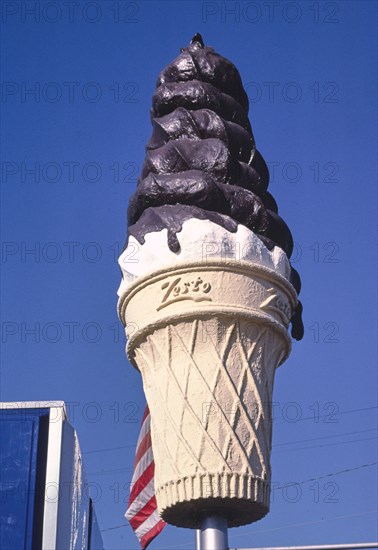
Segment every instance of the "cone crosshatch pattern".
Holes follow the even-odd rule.
[[[270,348],[271,330],[268,326],[260,328],[258,339],[250,340],[250,322],[224,318],[210,321],[211,333],[207,334],[206,319],[165,327],[151,335],[136,349],[136,361],[140,367],[152,416],[152,439],[154,448],[160,447],[155,472],[157,500],[162,506],[162,518],[169,522],[192,527],[197,518],[190,501],[200,493],[202,499],[226,498],[230,499],[251,498],[258,504],[253,511],[242,502],[230,502],[233,517],[229,519],[230,526],[244,524],[259,519],[269,507],[270,454],[271,448],[271,402],[275,366],[282,358],[282,347]],[[178,479],[174,481],[160,465],[168,463],[177,467],[172,473]],[[169,509],[175,497],[181,504],[176,512]],[[166,498],[167,487],[175,483],[171,498]],[[250,490],[240,492],[244,480],[250,485]],[[205,332],[207,336],[205,352],[201,336]],[[154,408],[163,410],[154,415]],[[184,469],[187,480],[181,478]],[[217,509],[223,503],[214,502]],[[183,520],[187,514],[194,516]]]
[[[210,507],[226,514],[230,527],[247,524],[264,516],[269,511],[271,433],[272,427],[271,399],[276,367],[282,363],[290,351],[290,340],[287,334],[287,326],[296,302],[295,292],[287,281],[272,270],[244,262],[216,262],[202,264],[185,264],[156,272],[135,281],[120,300],[120,316],[140,328],[128,337],[127,354],[142,375],[143,385],[151,415],[151,433],[155,464],[155,490],[159,512],[166,522],[183,527],[198,527],[201,512]],[[176,299],[161,309],[172,281],[200,281],[207,284],[206,300],[199,300],[196,293],[191,297],[185,286],[177,284]],[[185,293],[186,300],[181,300],[180,289]]]

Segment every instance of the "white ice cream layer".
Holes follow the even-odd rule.
[[[182,230],[176,234],[182,250],[176,254],[169,249],[167,241],[167,229],[146,233],[144,245],[140,244],[133,236],[129,236],[128,245],[119,258],[119,264],[122,271],[123,278],[117,294],[121,296],[130,284],[138,277],[143,276],[153,271],[185,261],[202,261],[206,263],[209,259],[236,260],[249,261],[269,268],[289,279],[291,269],[288,258],[283,250],[277,246],[270,251],[254,233],[242,225],[238,225],[237,231],[233,233],[211,221],[192,218],[183,223]]]

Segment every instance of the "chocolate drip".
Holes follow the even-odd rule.
[[[171,174],[163,174],[157,175],[150,173],[140,184],[137,191],[131,199],[129,207],[129,223],[135,223],[145,209],[149,207],[171,204],[179,204],[198,207],[230,216],[254,231],[268,235],[270,230],[268,226],[268,212],[259,198],[251,192],[240,187],[225,185],[202,171],[187,171],[176,174],[174,178]]]
[[[168,247],[177,254],[181,249],[176,234],[182,230],[182,224],[190,218],[207,219],[235,233],[240,222],[254,232],[270,250],[276,245],[282,248],[290,259],[293,247],[292,235],[284,220],[279,216],[276,202],[267,189],[269,181],[269,171],[263,158],[256,148],[248,115],[248,97],[243,87],[239,73],[233,64],[204,45],[200,35],[196,35],[188,47],[182,49],[180,55],[161,72],[157,80],[157,87],[153,97],[151,114],[153,131],[147,146],[146,156],[136,191],[130,200],[128,211],[129,235],[133,235],[142,244],[147,232],[168,229]],[[292,319],[292,336],[297,339],[303,338],[302,307],[300,301]],[[298,273],[292,267],[291,282],[299,294],[301,285]]]
[[[144,211],[136,223],[129,227],[129,235],[133,235],[141,244],[144,244],[146,234],[152,231],[160,231],[163,229],[168,229],[168,246],[172,252],[177,253],[181,250],[177,235],[182,229],[184,222],[192,218],[196,218],[200,220],[209,220],[223,227],[233,233],[237,231],[238,223],[230,217],[216,212],[210,212],[199,207],[176,204],[177,205],[168,205],[156,207],[151,207]]]

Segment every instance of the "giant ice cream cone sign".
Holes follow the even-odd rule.
[[[119,315],[126,328],[128,358],[141,373],[151,416],[151,433],[155,464],[155,490],[159,512],[166,522],[183,527],[198,527],[202,511],[216,511],[227,517],[229,526],[243,525],[260,519],[269,511],[272,416],[271,407],[275,370],[289,356],[291,345],[287,330],[291,321],[293,338],[302,338],[301,306],[297,297],[301,281],[289,261],[293,245],[290,231],[278,214],[277,205],[267,190],[269,174],[262,156],[257,152],[248,117],[248,99],[235,66],[217,54],[197,37],[159,76],[153,102],[152,120],[153,130],[136,192],[130,200],[128,241],[119,262],[124,276],[119,291]]]

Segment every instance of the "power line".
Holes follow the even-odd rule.
[[[348,519],[354,517],[359,517],[370,514],[378,512],[378,508],[373,510],[367,511],[353,514],[334,516],[330,518],[323,518],[319,520],[309,522],[305,522],[297,524],[292,524],[274,528],[256,531],[250,531],[247,533],[234,535],[234,537],[239,537],[246,536],[252,533],[256,534],[259,533],[263,533],[275,531],[284,529],[288,528],[292,528],[301,526],[318,524],[320,523],[342,519]]]
[[[373,466],[378,464],[378,462],[377,461],[365,464],[335,472],[328,473],[317,477],[298,482],[294,482],[299,485],[323,479],[334,476],[343,474],[369,467]],[[285,487],[281,486],[276,489],[281,489]]]
[[[369,514],[378,511],[378,509],[372,511],[344,516],[336,516],[332,518],[324,519],[319,521],[302,523],[279,527],[277,528],[259,531],[255,531],[254,533],[273,531],[286,528],[313,524],[320,523],[323,521],[331,521],[337,519],[352,517]],[[372,466],[377,464],[378,462],[374,462],[365,464],[335,472],[312,478],[297,483],[302,484],[315,481],[321,479],[355,471],[364,468]],[[117,529],[125,527],[128,527],[128,524],[123,524],[123,525],[111,527],[106,529],[101,530],[101,532]],[[185,546],[187,543],[184,545],[175,545],[175,547],[165,547],[168,548],[173,548],[181,546]],[[275,489],[281,489],[285,487],[282,486]],[[245,536],[243,535],[236,535],[239,536]]]
[[[332,416],[348,414],[358,412],[366,411],[376,409],[378,408],[378,406],[372,406],[370,407],[362,408],[343,411],[339,411],[332,413],[327,413],[320,415],[316,415],[316,419],[324,418]],[[302,421],[310,420],[314,420],[315,416],[313,415],[308,417],[300,418],[294,421],[292,421],[292,423],[296,423]],[[279,423],[283,422],[286,420],[282,419]]]
[[[113,447],[108,448],[98,449],[82,452],[82,454],[90,454],[94,453],[110,451],[114,450],[118,450],[128,448],[135,448],[136,445],[134,443],[133,445],[129,445]]]
[[[308,439],[302,440],[293,441],[284,443],[279,443],[272,446],[274,447],[279,447],[279,446],[295,444],[309,442],[337,437],[359,434],[360,433],[364,433],[378,430],[378,428],[371,428],[373,429],[360,430],[338,434],[331,435]]]
[[[362,431],[349,432],[349,433],[326,436],[304,440],[300,440],[296,442],[281,443],[273,445],[273,448],[279,446],[292,444],[296,443],[300,443],[309,442],[315,440],[336,437],[346,435],[352,435],[357,433],[361,433],[373,430],[360,430]],[[100,449],[96,449],[82,452],[82,454],[91,454],[101,452],[105,452],[130,448],[135,448],[135,444],[131,445],[118,446]],[[336,414],[346,414],[363,411],[377,409],[378,406],[373,406],[371,407],[348,410],[335,413]],[[312,420],[315,418],[312,416],[299,419],[296,422],[303,420]],[[328,417],[330,413],[322,415],[316,416],[319,418]]]
[[[88,476],[93,475],[102,475],[114,473],[122,473],[124,472],[133,470],[133,467],[126,467],[124,468],[114,469],[108,470],[104,470],[93,472],[91,472],[87,474]]]
[[[314,438],[303,440],[291,441],[293,442],[280,443],[273,445],[273,448],[280,446],[300,443],[309,442],[318,440],[330,438],[351,435],[373,431],[376,431],[378,428],[375,428],[367,430],[362,430],[340,434],[325,436]],[[135,444],[131,445],[118,446],[100,449],[96,449],[82,452],[82,454],[91,454],[101,452],[105,452],[115,450],[119,450],[129,448],[135,448]]]
[[[378,512],[378,509],[368,511],[359,513],[345,515],[330,517],[332,518],[324,518],[320,520],[313,521],[287,525],[282,526],[274,528],[253,531],[251,530],[245,533],[239,534],[233,534],[233,538],[236,538],[258,534],[281,530],[283,529],[300,527],[304,526],[317,524],[325,522],[337,520],[342,519],[346,519],[354,517],[359,517],[371,514]],[[174,548],[183,548],[187,546],[192,549],[192,543],[188,542],[181,544],[176,544],[173,546],[165,546],[164,550],[169,549]],[[155,550],[163,550],[158,548]]]
[[[331,443],[317,445],[291,449],[282,449],[274,452],[276,453],[280,453],[289,451],[292,452],[303,450],[318,448],[331,446],[335,446],[371,440],[376,440],[378,437],[373,437],[371,438],[363,438],[347,441]],[[90,476],[101,475],[105,475],[113,473],[123,473],[129,471],[133,469],[133,467],[127,467],[125,468],[98,471],[94,472],[91,472],[86,475]],[[338,437],[336,436],[329,436],[332,437]],[[365,431],[370,431],[369,429]]]
[[[376,440],[378,438],[376,437],[373,437],[369,438],[363,438],[346,441],[330,443],[322,444],[297,448],[283,449],[276,451],[276,453],[291,451],[292,452],[302,450],[303,450],[326,447],[331,446],[336,446],[346,444],[354,443],[364,441],[372,440]]]
[[[102,532],[104,532],[108,531],[122,528],[127,527],[129,527],[129,524],[122,524],[122,525],[111,527],[104,529],[99,530]]]
[[[370,432],[378,430],[378,428],[372,428],[374,429],[363,430],[332,435],[315,438],[308,439],[276,444],[272,446],[272,450],[280,446],[296,444],[303,443],[325,439],[331,438],[340,437],[362,433]],[[368,438],[352,440],[344,442],[333,443],[300,448],[294,449],[287,449],[276,451],[277,452],[293,451],[305,449],[310,449],[318,447],[331,446],[340,444],[351,443],[361,441],[371,440],[377,438]],[[122,449],[127,448],[135,448],[135,445],[129,445],[127,446],[120,446],[94,450],[84,452],[81,454],[87,454],[103,452]]]

